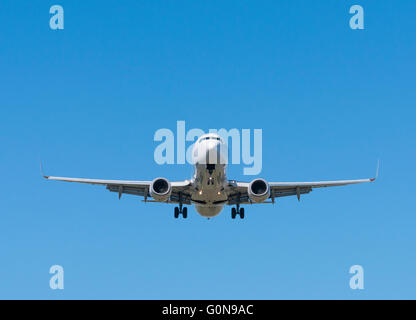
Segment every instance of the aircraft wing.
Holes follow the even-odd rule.
[[[152,181],[117,180],[89,179],[81,178],[59,177],[42,175],[45,179],[58,181],[73,182],[96,185],[102,185],[107,187],[105,188],[112,192],[117,192],[120,199],[123,194],[130,194],[144,197],[144,201],[153,202],[159,202],[155,200],[148,200],[148,197],[151,197],[149,191]],[[164,203],[179,203],[179,197],[181,197],[183,204],[191,204],[190,200],[191,196],[189,190],[191,185],[190,181],[187,180],[183,181],[177,181],[171,182],[172,191],[170,199]]]
[[[270,199],[274,202],[274,198],[288,196],[296,195],[299,201],[301,195],[309,193],[315,188],[329,187],[365,183],[375,181],[378,176],[379,165],[377,168],[376,177],[367,179],[345,180],[326,181],[306,182],[269,182],[270,192]],[[248,188],[250,183],[248,182],[229,181],[229,197],[228,204],[232,205],[238,202],[241,204],[252,204],[248,195]]]

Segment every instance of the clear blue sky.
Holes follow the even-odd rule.
[[[416,298],[415,206],[414,202],[415,106],[416,2],[410,1],[121,1],[24,1],[3,0],[0,6],[0,173],[0,298],[29,298],[226,299],[327,298],[331,299]],[[373,177],[377,159],[381,159],[380,177],[376,183],[312,191],[299,204],[295,197],[283,198],[274,205],[246,206],[246,220],[231,220],[228,206],[219,217],[207,221],[190,208],[187,220],[173,218],[173,205],[143,204],[138,197],[126,196],[120,201],[103,187],[44,181],[39,174],[39,159],[43,159],[46,174],[96,178],[152,179],[160,175],[176,181],[191,176],[190,165],[159,166],[153,161],[153,133],[160,128],[175,129],[177,120],[185,120],[188,128],[263,128],[263,176],[271,181],[298,181]],[[349,267],[358,263],[365,269],[365,290],[356,292],[349,289]],[[49,30],[49,6],[60,3],[65,9],[65,30]],[[349,29],[349,6],[360,3],[365,9],[365,31]],[[65,269],[65,290],[53,292],[49,287],[49,268],[56,263]],[[228,177],[245,180],[254,178],[242,176],[242,166],[230,166]]]

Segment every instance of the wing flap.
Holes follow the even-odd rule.
[[[146,197],[149,196],[148,191],[148,187],[140,187],[134,186],[136,187],[122,185],[108,184],[106,188],[111,192],[115,192],[119,193],[128,194]]]
[[[275,188],[271,188],[271,193],[270,198],[272,198],[288,196],[304,194],[306,194],[312,191],[312,188],[310,187],[292,187],[294,188],[279,189]]]

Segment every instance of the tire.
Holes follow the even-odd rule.
[[[187,217],[187,207],[186,207],[184,208],[183,209],[182,214],[184,219],[188,218]]]
[[[244,208],[241,208],[239,214],[240,214],[240,218],[243,219],[244,219],[245,213]]]
[[[179,209],[180,208],[176,207],[174,209],[174,217],[177,218],[179,217]]]
[[[232,219],[235,219],[236,215],[236,210],[237,209],[233,208],[231,210],[231,215]]]

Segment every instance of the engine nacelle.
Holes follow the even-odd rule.
[[[258,202],[256,203],[262,202],[266,200],[270,197],[270,188],[268,183],[263,179],[255,179],[249,183],[248,192],[249,197],[252,202]]]
[[[150,194],[156,201],[160,201],[163,202],[169,200],[172,190],[170,182],[167,179],[163,178],[157,178],[152,181],[150,188]]]

